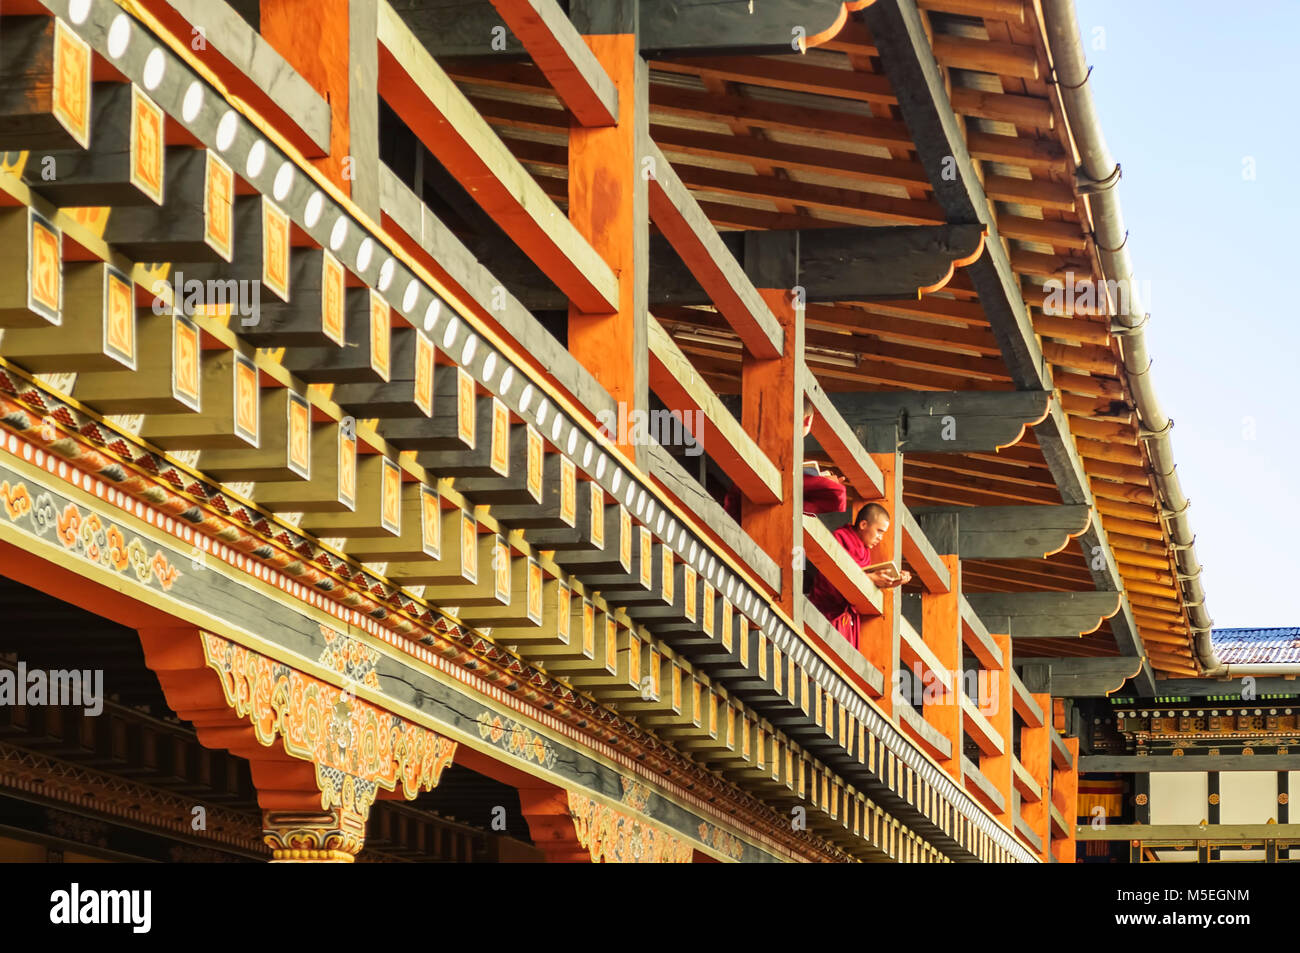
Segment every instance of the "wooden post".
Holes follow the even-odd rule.
[[[647,182],[640,165],[648,138],[648,69],[637,49],[638,4],[608,4],[599,0],[574,0],[570,7],[570,16],[618,92],[618,117],[614,126],[588,127],[574,120],[569,132],[569,219],[618,277],[617,310],[611,313],[585,313],[571,304],[569,311],[568,342],[570,352],[590,371],[616,401],[626,405],[628,413],[648,409],[649,362],[647,328],[649,254]],[[628,434],[618,434],[615,441],[641,466],[647,450],[627,444]]]
[[[871,457],[881,471],[884,494],[878,502],[885,506],[891,514],[890,527],[871,555],[873,562],[902,558],[902,521],[898,508],[902,500],[902,455],[893,451],[897,441],[894,431],[885,432],[885,428],[876,428],[868,432],[868,448]],[[900,664],[900,642],[901,594],[897,588],[882,590],[882,610],[879,616],[863,620],[860,650],[865,657],[886,675],[886,684],[893,684]],[[893,691],[889,690],[878,700],[887,713],[893,714]],[[859,505],[857,501],[849,501],[850,510]],[[954,751],[954,756],[960,758],[959,744]],[[855,510],[850,515],[851,520],[857,515]]]
[[[1039,786],[1042,795],[1038,801],[1021,801],[1021,817],[1040,839],[1042,847],[1039,853],[1043,860],[1049,860],[1050,842],[1050,817],[1049,813],[1051,774],[1051,726],[1050,717],[1045,717],[1043,725],[1039,727],[1024,726],[1021,730],[1020,760],[1024,768]],[[1051,696],[1047,693],[1034,693],[1032,697],[1046,715],[1051,711]]]
[[[743,499],[741,526],[781,567],[780,605],[795,623],[796,631],[802,630],[802,600],[796,597],[803,592],[803,508],[801,476],[804,313],[802,307],[795,307],[789,288],[775,271],[753,276],[761,294],[782,327],[784,335],[783,354],[777,359],[759,359],[746,352],[742,366],[742,425],[777,468],[781,482],[781,503],[761,504]]]
[[[933,704],[927,699],[923,709],[924,718],[951,742],[950,758],[938,762],[949,774],[960,781],[962,776],[963,722],[962,700],[961,627],[959,606],[960,592],[960,562],[956,553],[938,556],[949,571],[952,584],[948,592],[922,595],[922,639],[934,653],[939,663],[952,680],[952,691]],[[893,520],[887,537],[894,535],[895,524],[901,527],[901,520]]]
[[[988,717],[994,729],[1000,733],[1005,743],[1004,753],[1000,756],[981,753],[979,767],[981,772],[1003,797],[1004,809],[1000,812],[995,812],[995,816],[1009,828],[1013,828],[1013,820],[1010,813],[1012,804],[1013,711],[1011,665],[1011,639],[1010,635],[990,634],[1002,657],[1003,665],[1001,669],[989,671],[988,676],[991,699],[980,698],[980,705],[993,704]],[[1068,820],[1073,821],[1073,816],[1067,816]]]
[[[1051,846],[1053,853],[1059,863],[1074,863],[1076,856],[1076,831],[1078,792],[1078,760],[1079,738],[1065,738],[1064,742],[1072,757],[1072,767],[1063,770],[1059,769],[1054,773],[1052,785],[1052,801],[1065,819],[1068,833],[1066,837],[1053,838]]]

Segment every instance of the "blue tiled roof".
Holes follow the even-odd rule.
[[[1300,663],[1300,627],[1275,627],[1271,628],[1219,628],[1211,630],[1211,638],[1214,651],[1222,662],[1229,664],[1262,663]]]

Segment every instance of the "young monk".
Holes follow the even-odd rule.
[[[835,531],[834,535],[858,566],[864,568],[872,564],[872,548],[877,546],[889,528],[891,520],[888,510],[880,503],[866,503],[858,512],[855,522],[844,526]],[[853,647],[858,648],[861,624],[858,612],[819,572],[815,579],[809,599],[831,622]],[[891,588],[903,585],[912,579],[910,572],[903,570],[897,580],[882,570],[867,575],[878,588]]]
[[[803,474],[803,513],[807,515],[842,512],[846,509],[847,497],[846,488],[842,482],[834,477],[805,472]],[[739,522],[740,516],[740,494],[734,486],[724,496],[723,505],[726,512]],[[804,396],[802,431],[806,438],[810,432],[816,414],[810,397]]]

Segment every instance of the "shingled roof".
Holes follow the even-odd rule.
[[[1237,665],[1251,663],[1300,663],[1300,627],[1273,627],[1269,628],[1215,628],[1211,634],[1212,644],[1217,655],[1224,663]]]

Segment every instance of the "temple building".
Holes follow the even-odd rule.
[[[1057,863],[1287,855],[1286,782],[1300,733],[1289,675],[1212,636],[1188,508],[1148,369],[1143,303],[1071,0],[0,0],[0,860]],[[1253,819],[1263,787],[1232,776],[1248,760],[1273,783],[1275,838]],[[808,472],[844,486],[843,513],[804,503]],[[831,621],[808,600],[817,579],[842,597],[852,624]],[[1189,798],[1230,838],[1195,836]],[[861,560],[842,544],[861,530]]]

